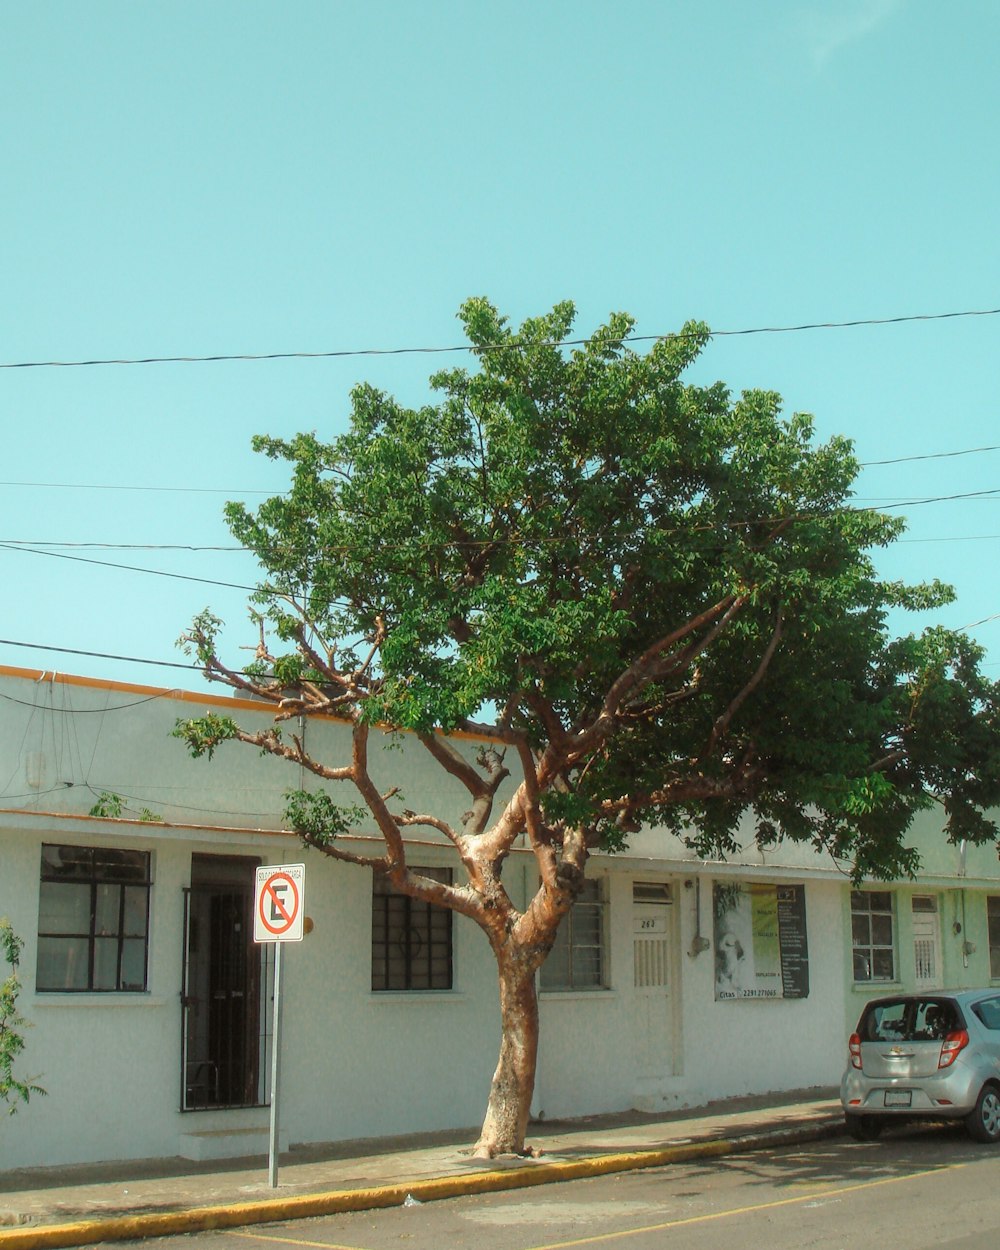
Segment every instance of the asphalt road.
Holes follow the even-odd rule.
[[[285,1247],[320,1250],[558,1250],[574,1247],[621,1247],[633,1250],[728,1250],[745,1247],[790,1250],[891,1246],[903,1250],[995,1250],[1000,1234],[1000,1149],[974,1144],[955,1128],[928,1128],[893,1133],[877,1143],[854,1143],[845,1139],[782,1151],[764,1152],[510,1192],[267,1226],[235,1232],[204,1233],[142,1244],[167,1250],[280,1250]]]

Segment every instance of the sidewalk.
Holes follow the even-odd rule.
[[[475,1131],[302,1147],[281,1156],[277,1189],[268,1187],[267,1158],[192,1163],[181,1158],[0,1172],[0,1250],[38,1250],[259,1223],[400,1204],[409,1196],[418,1201],[522,1187],[829,1137],[841,1133],[842,1115],[833,1090],[815,1089],[787,1094],[727,1100],[698,1109],[653,1116],[635,1112],[532,1124],[528,1142],[544,1152],[536,1158],[474,1159],[468,1151]]]

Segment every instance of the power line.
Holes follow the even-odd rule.
[[[166,697],[171,692],[165,691],[124,704],[95,708],[85,708],[63,707],[55,708],[37,703],[19,699],[0,692],[0,697],[9,702],[35,710],[52,711],[67,714],[102,714],[119,710],[124,710]]]
[[[232,488],[234,489],[141,485],[105,483],[40,482],[18,481],[0,481],[0,487],[108,491],[122,491],[144,493],[202,493],[232,496],[269,496],[276,492],[254,489]],[[918,461],[935,460],[987,453],[1000,450],[1000,444],[981,447],[921,454],[890,459],[866,461],[859,462],[859,468],[887,466]],[[92,544],[100,546],[115,547],[139,546],[130,544]],[[208,550],[213,548],[193,546],[192,550]],[[163,545],[150,545],[157,548]],[[46,545],[38,541],[39,546]],[[58,545],[71,546],[67,543]]]
[[[154,356],[139,358],[110,358],[75,360],[39,360],[0,363],[0,368],[68,368],[115,365],[141,365],[175,363],[203,363],[345,358],[357,357],[465,353],[482,354],[520,349],[525,346],[571,347],[587,345],[595,340],[590,337],[573,340],[529,341],[514,340],[508,343],[483,346],[472,344],[430,347],[345,349],[312,352],[302,351],[200,355]],[[827,321],[784,326],[766,326],[729,330],[709,331],[709,337],[716,338],[875,326],[1000,315],[1000,308],[927,314],[916,314],[879,318],[862,318],[844,321]],[[629,335],[617,341],[618,345],[699,337],[697,332],[680,331],[672,334],[646,335]]]
[[[885,503],[878,508],[844,508],[831,512],[807,513],[785,517],[764,517],[751,520],[729,520],[711,523],[702,523],[690,527],[691,532],[705,532],[721,528],[822,520],[845,515],[977,498],[992,498],[1000,494],[1000,488]],[[98,566],[203,584],[242,590],[253,593],[262,587],[139,566],[134,566],[39,548],[18,543],[0,541],[0,549],[39,555]],[[489,547],[501,542],[516,543],[526,541],[519,538],[510,537],[463,541],[462,545],[468,547]],[[325,554],[329,556],[350,554],[356,548],[345,544],[328,547]],[[553,535],[548,541],[555,543],[563,541],[563,535]],[[426,546],[450,546],[451,541]],[[393,550],[387,544],[384,551]],[[678,529],[667,532],[683,532]]]
[[[0,546],[31,548],[53,548],[76,549],[169,551],[231,553],[248,552],[252,549],[242,546],[175,544],[129,543],[113,543],[89,541],[52,541],[38,540],[0,539]]]
[[[1000,540],[1000,534],[992,534],[990,535],[975,535],[921,538],[901,538],[894,540],[898,543],[938,543],[984,541],[995,541]]]
[[[0,645],[17,647],[55,653],[106,659],[128,663],[133,663],[184,670],[191,673],[200,671],[196,665],[177,662],[147,659],[136,657],[71,648],[51,646],[14,640],[0,639]]]
[[[0,549],[40,555],[76,562],[180,580],[253,592],[259,587],[155,569],[138,566],[133,566],[31,547],[0,542]]]
[[[0,486],[26,487],[31,490],[125,490],[139,492],[159,492],[163,494],[190,495],[271,495],[275,492],[264,490],[225,489],[220,486],[140,486],[126,485],[118,482],[64,481],[0,481]],[[920,455],[908,456],[897,456],[892,460],[862,460],[858,462],[859,469],[874,469],[879,466],[908,464],[917,460],[950,460],[957,456],[970,456],[983,455],[989,451],[1000,451],[1000,443],[986,447],[965,447],[957,451],[927,451]],[[138,547],[142,545],[126,542],[95,542],[94,546],[119,547]],[[204,551],[219,550],[231,550],[226,547],[208,547],[194,546],[189,549],[179,546],[178,550]],[[69,541],[52,544],[36,541],[35,546],[55,545],[74,546]],[[149,544],[151,550],[165,550],[165,544]]]
[[[1000,612],[998,612],[964,626],[960,627],[961,631],[972,629],[989,622],[1000,619]]]
[[[918,461],[934,460],[978,454],[1000,450],[1000,445],[982,447],[946,452],[931,453],[864,462],[859,462],[859,467],[864,468],[868,467],[885,466]]]
[[[229,554],[237,553],[250,554],[253,549],[240,546],[226,546],[171,544],[139,544],[88,542],[0,539],[0,547],[18,547],[29,551],[33,548],[55,548],[75,550],[114,550],[206,552]],[[956,535],[916,538],[903,537],[896,539],[895,543],[935,543],[989,541],[1000,541],[1000,534],[983,534],[979,535]],[[112,565],[128,569],[129,566]]]
[[[66,483],[17,481],[0,481],[0,486],[5,487],[113,491],[127,491],[145,493],[155,492],[164,493],[202,493],[231,495],[268,495],[273,492],[261,490],[227,490],[223,488],[209,488],[131,485],[119,484]]]
[[[158,660],[65,647],[59,647],[0,638],[0,645],[89,658],[107,659],[125,663],[180,669],[192,674],[203,672],[198,664]],[[956,632],[964,632],[1000,618],[999,612],[968,624],[958,627]],[[240,670],[232,670],[239,676],[251,676]]]

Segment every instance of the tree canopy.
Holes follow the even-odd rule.
[[[681,376],[710,339],[707,326],[691,322],[641,355],[629,346],[632,318],[618,313],[580,344],[567,344],[575,311],[568,302],[514,330],[486,299],[471,299],[460,312],[478,367],[443,370],[432,379],[439,402],[412,409],[369,385],[352,390],[349,431],[339,437],[255,438],[256,449],[290,466],[290,489],[253,510],[231,502],[226,515],[234,536],[257,555],[266,576],[253,602],[260,633],[256,661],[242,670],[219,655],[217,618],[203,612],[183,639],[210,677],[273,704],[275,726],[252,732],[217,714],[181,723],[176,730],[197,756],[232,738],[295,762],[320,780],[289,795],[287,819],[309,845],[386,875],[394,889],[464,913],[483,927],[498,960],[503,1037],[480,1146],[485,1153],[523,1148],[538,1041],[534,979],[581,884],[590,852],[619,849],[642,824],[679,835],[706,857],[725,857],[743,843],[748,824],[763,847],[783,837],[808,843],[860,877],[890,878],[916,869],[906,832],[916,811],[940,803],[945,834],[955,841],[997,837],[988,809],[1000,802],[1000,690],[979,672],[980,649],[962,633],[936,628],[894,639],[887,626],[891,609],[942,606],[952,593],[938,582],[909,587],[880,578],[871,554],[900,536],[903,521],[850,504],[858,465],[846,438],[817,443],[809,415],[783,416],[778,394],[688,383]],[[460,828],[439,812],[414,813],[396,789],[378,790],[368,768],[368,741],[375,728],[407,731],[471,798]],[[406,832],[416,826],[433,829],[454,845],[465,878],[446,884],[408,866]],[[301,716],[338,717],[351,727],[350,759],[321,761],[283,723]],[[537,858],[539,889],[520,911],[503,884],[503,861],[522,832]],[[473,760],[448,738],[486,718],[490,742]],[[366,854],[346,846],[341,835],[372,821],[383,839],[383,851]]]
[[[939,800],[951,838],[980,840],[996,833],[982,809],[998,800],[998,691],[978,673],[979,649],[963,635],[939,629],[893,641],[885,628],[890,607],[935,607],[951,595],[940,582],[911,588],[879,579],[869,553],[898,537],[903,521],[849,504],[858,462],[843,437],[816,446],[809,416],[782,417],[778,394],[685,384],[680,377],[708,340],[707,327],[692,322],[642,356],[626,346],[633,320],[618,313],[574,351],[563,348],[575,312],[568,302],[514,330],[486,300],[473,298],[460,311],[480,368],[445,370],[432,379],[442,402],[413,410],[368,385],[353,390],[350,432],[328,443],[313,434],[253,440],[257,450],[291,464],[291,489],[252,512],[239,503],[226,508],[233,534],[257,554],[268,576],[257,606],[285,648],[251,671],[250,684],[312,682],[308,707],[423,733],[460,729],[491,712],[501,733],[521,734],[536,754],[556,744],[564,757],[541,803],[547,820],[587,826],[592,841],[616,848],[640,818],[683,833],[708,854],[731,850],[742,814],[752,810],[758,840],[807,839],[866,874],[889,877],[914,866],[903,835],[915,810]],[[212,652],[211,618],[202,618],[199,646]]]

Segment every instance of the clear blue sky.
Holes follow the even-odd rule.
[[[340,3],[330,0],[185,2],[0,0],[3,193],[0,197],[0,362],[451,345],[462,341],[454,313],[465,296],[485,293],[516,321],[572,298],[583,334],[616,308],[635,314],[640,334],[667,332],[694,316],[720,330],[1000,307],[997,224],[1000,6],[992,0],[724,0]],[[96,544],[231,545],[220,515],[224,499],[282,490],[281,469],[250,452],[251,434],[342,430],[350,385],[365,378],[416,404],[440,356],[0,370],[0,542],[35,545],[58,556],[0,546],[3,639],[176,662],[175,637],[209,603],[227,620],[232,648],[244,640],[242,592],[58,558],[68,554],[240,584],[254,581],[253,563],[236,552],[100,549]],[[789,409],[815,412],[820,433],[850,435],[863,462],[1000,445],[998,378],[1000,316],[713,340],[695,376],[781,391]],[[908,539],[879,560],[886,576],[952,580],[959,600],[939,617],[956,627],[999,615],[1000,495],[910,506]],[[866,468],[858,498],[881,505],[1000,488],[1000,451]],[[0,662],[159,685],[200,686],[193,673],[0,644]],[[971,630],[988,649],[989,674],[1000,678],[1000,618]]]

